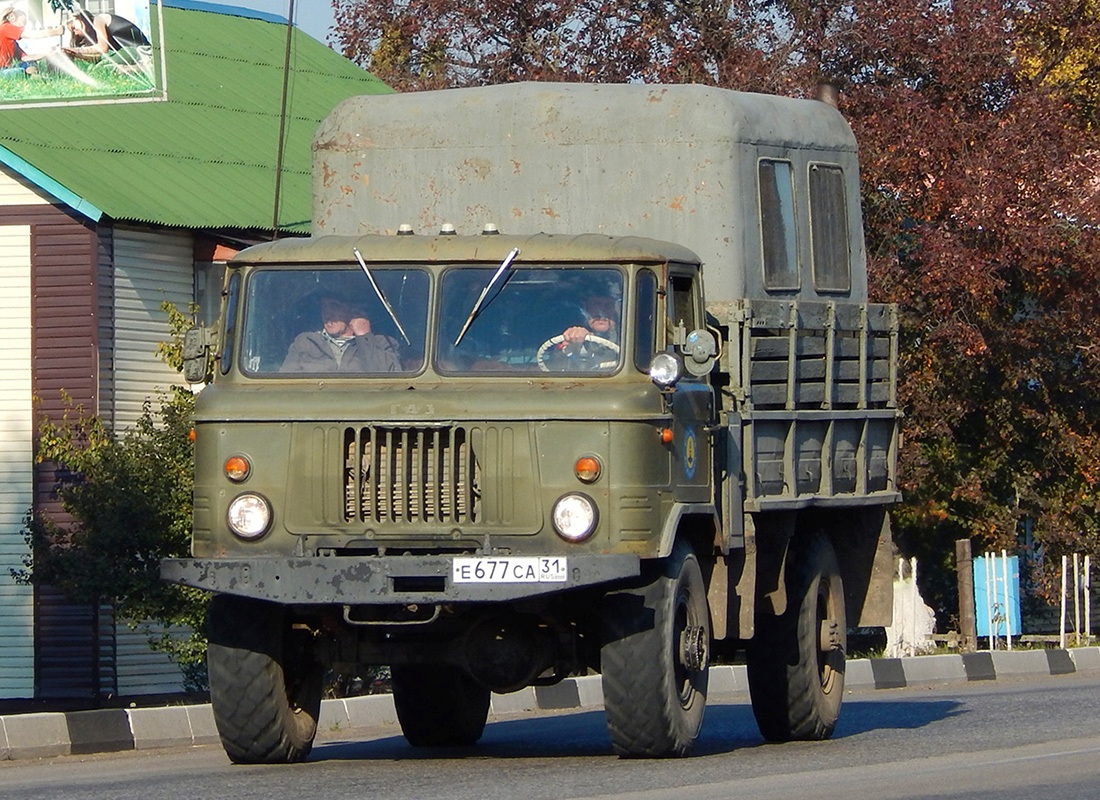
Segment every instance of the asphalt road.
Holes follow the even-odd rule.
[[[65,799],[118,798],[166,799],[315,797],[330,800],[346,798],[452,798],[456,800],[612,798],[639,800],[706,800],[719,797],[764,800],[821,796],[858,800],[937,797],[968,798],[1090,800],[1100,797],[1100,677],[1094,673],[956,685],[935,689],[884,690],[853,693],[847,699],[835,738],[828,742],[767,745],[761,740],[744,697],[710,705],[695,757],[681,760],[643,761],[620,760],[611,754],[601,712],[518,718],[491,723],[477,748],[436,751],[413,750],[392,729],[326,734],[306,764],[277,767],[242,767],[230,765],[219,747],[206,747],[0,763],[0,797]]]

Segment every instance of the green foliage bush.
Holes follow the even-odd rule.
[[[56,519],[43,512],[29,512],[25,531],[31,554],[15,576],[18,581],[56,587],[76,602],[113,604],[117,616],[135,628],[152,621],[169,629],[150,644],[176,659],[187,672],[202,671],[207,593],[163,582],[158,575],[161,558],[188,556],[192,518],[193,459],[192,426],[194,394],[186,388],[174,387],[155,403],[148,399],[134,427],[112,433],[101,419],[72,404],[60,420],[44,420],[39,427],[38,462],[57,465],[56,495],[62,510],[71,520]],[[188,317],[171,307],[165,307],[173,333],[177,338],[190,323]],[[169,365],[178,360],[178,347],[169,343],[158,350]]]

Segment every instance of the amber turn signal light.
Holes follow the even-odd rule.
[[[249,461],[244,456],[231,456],[226,461],[224,465],[224,473],[229,480],[236,482],[241,482],[245,480],[250,473],[251,467]]]
[[[674,437],[672,428],[663,428],[660,432],[660,440],[663,444],[667,444],[672,443]]]
[[[597,480],[601,473],[601,465],[598,459],[593,456],[583,456],[578,459],[575,464],[575,474],[578,479],[585,483],[591,483]]]

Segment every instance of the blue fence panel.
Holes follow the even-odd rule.
[[[990,636],[990,616],[993,617],[992,636],[1006,636],[1005,585],[1005,560],[998,554],[991,559],[976,556],[973,560],[974,587],[977,633],[979,637]],[[1014,636],[1021,634],[1019,557],[1010,555],[1007,559],[1007,618]]]

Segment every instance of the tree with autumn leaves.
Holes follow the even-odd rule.
[[[860,140],[865,223],[874,300],[899,303],[903,320],[901,400],[905,414],[901,467],[905,502],[895,513],[896,540],[924,564],[925,593],[947,623],[954,608],[954,539],[970,538],[976,551],[1002,548],[1032,556],[1038,593],[1049,595],[1061,553],[1100,551],[1100,100],[1100,8],[1095,0],[1047,0],[1038,4],[968,0],[865,0],[813,2],[774,0],[535,0],[531,2],[448,0],[335,0],[337,42],[344,53],[402,91],[527,80],[554,81],[703,83],[742,90],[808,96],[822,77],[841,87],[841,108]]]

